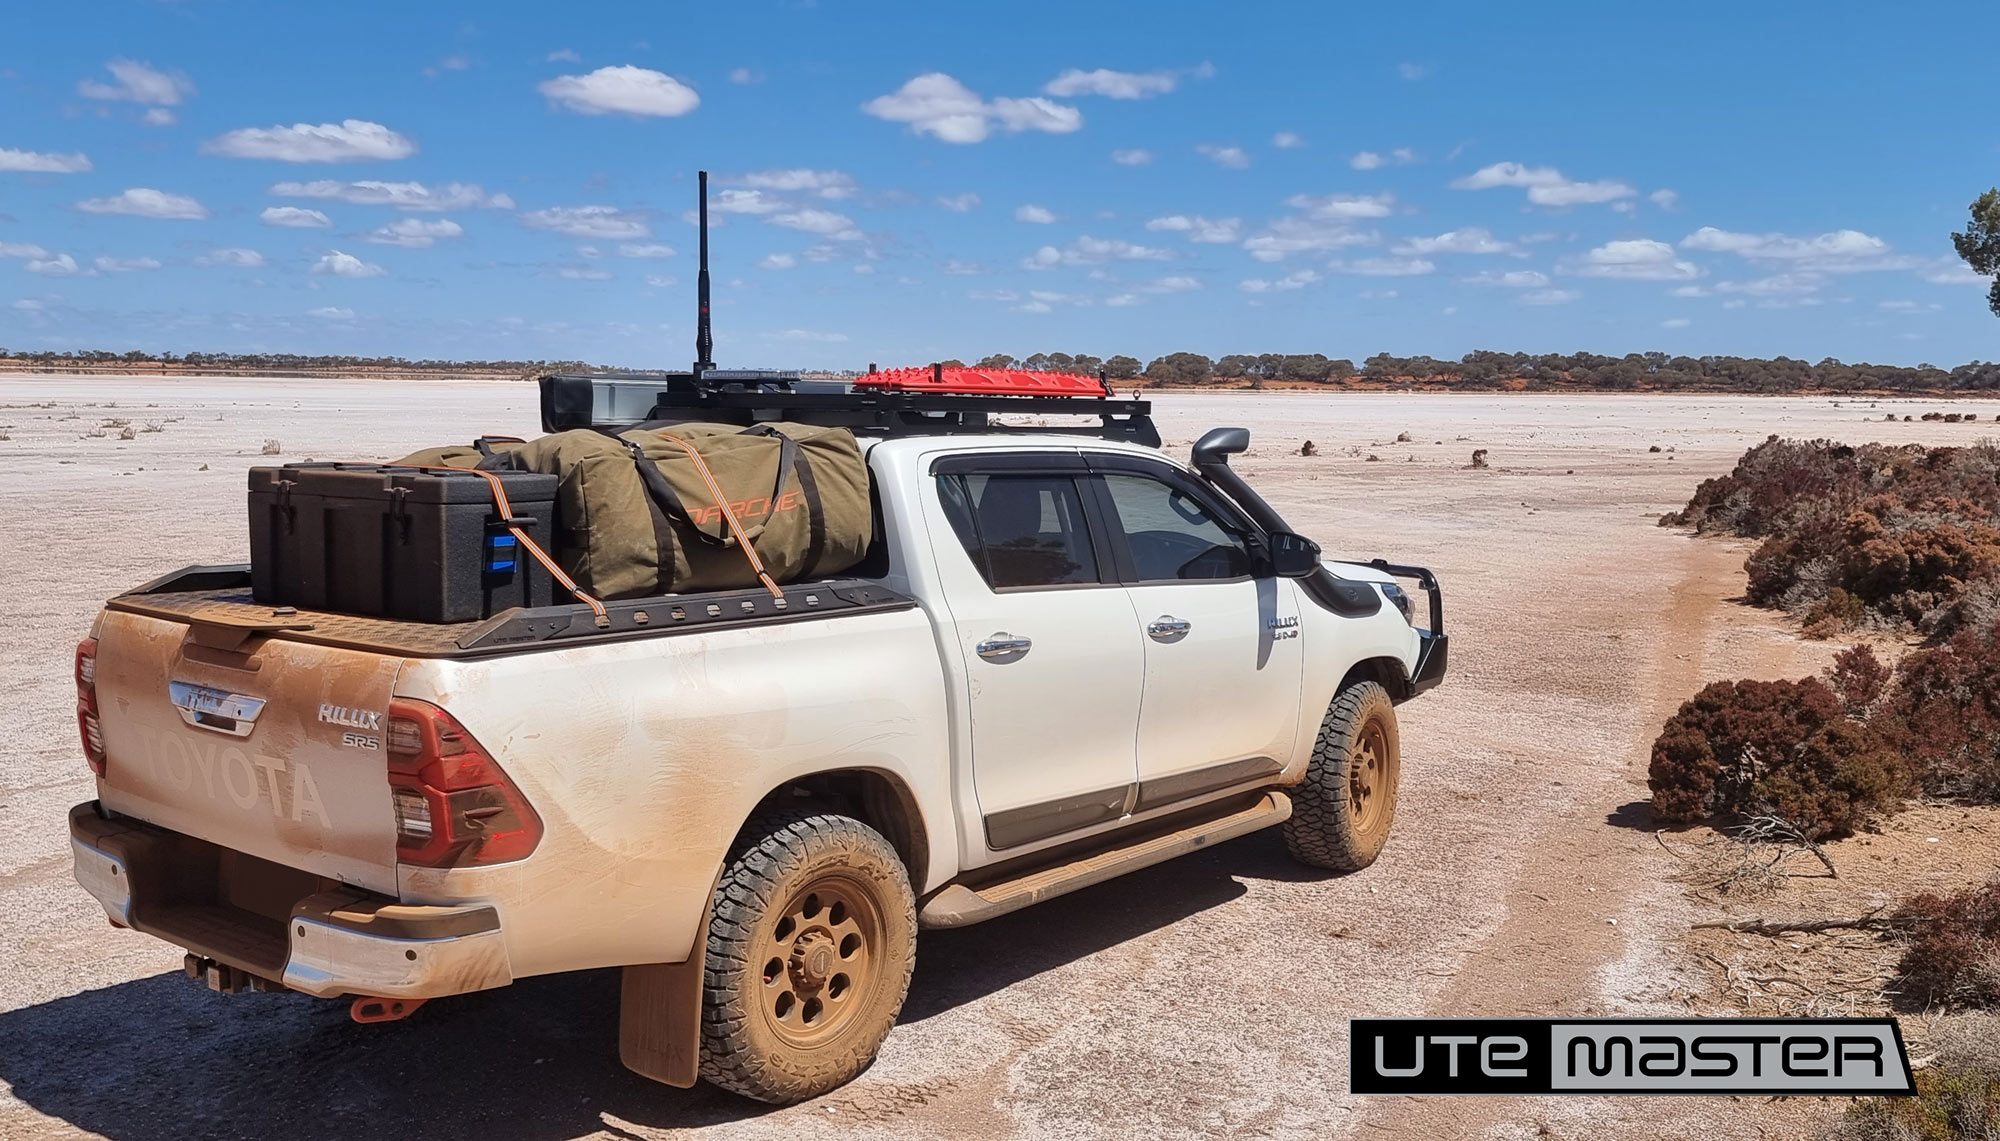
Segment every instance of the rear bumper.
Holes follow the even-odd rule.
[[[112,921],[182,947],[195,954],[317,997],[353,995],[394,998],[433,998],[507,985],[513,978],[497,912],[490,905],[416,906],[274,865],[127,817],[107,818],[95,801],[75,806],[69,818],[77,882],[99,901]]]

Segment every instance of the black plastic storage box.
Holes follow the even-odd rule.
[[[512,607],[548,606],[557,600],[550,575],[517,541],[502,521],[490,483],[479,473],[445,468],[415,469],[363,463],[314,462],[252,468],[248,476],[253,598],[262,603],[385,618],[442,623],[482,619]],[[493,473],[501,480],[518,526],[549,553],[558,477],[544,473]]]

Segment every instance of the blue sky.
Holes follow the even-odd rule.
[[[723,365],[893,365],[991,353],[1319,352],[1358,359],[1377,351],[1454,357],[1471,350],[1718,353],[1946,364],[1997,356],[2000,325],[1948,243],[1973,197],[2000,180],[2000,132],[1987,75],[1960,48],[1993,41],[2000,11],[1989,4],[1177,4],[633,4],[146,2],[8,5],[0,17],[0,344],[10,348],[210,349],[586,360],[677,367],[691,356],[694,170],[712,170],[718,359]]]

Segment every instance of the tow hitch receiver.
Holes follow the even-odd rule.
[[[354,1022],[365,1024],[397,1021],[406,1017],[425,1004],[429,1000],[420,998],[396,999],[363,996],[355,999],[350,1008],[350,1016]]]
[[[238,968],[190,953],[184,956],[183,967],[185,974],[191,979],[202,983],[214,992],[235,995],[248,990],[262,992],[276,991],[285,989],[282,985]]]

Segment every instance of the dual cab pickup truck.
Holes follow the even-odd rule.
[[[257,605],[244,567],[192,567],[109,601],[76,654],[79,726],[98,795],[71,812],[76,877],[115,923],[185,948],[188,973],[218,990],[286,990],[349,999],[359,1020],[392,1020],[426,1001],[556,972],[624,967],[620,1056],[634,1071],[683,1087],[701,1078],[758,1100],[792,1102],[838,1087],[871,1062],[904,1001],[920,928],[968,925],[1251,830],[1281,824],[1291,852],[1310,866],[1350,872],[1373,862],[1391,830],[1401,760],[1395,707],[1442,679],[1447,647],[1436,580],[1421,568],[1323,561],[1227,465],[1249,433],[1219,428],[1197,444],[1192,467],[1132,442],[1035,432],[901,433],[863,440],[881,515],[874,550],[846,577],[784,587],[608,602],[603,620],[575,605],[509,611],[483,622],[431,625]],[[1430,598],[1422,614],[1397,579],[1415,578]]]

